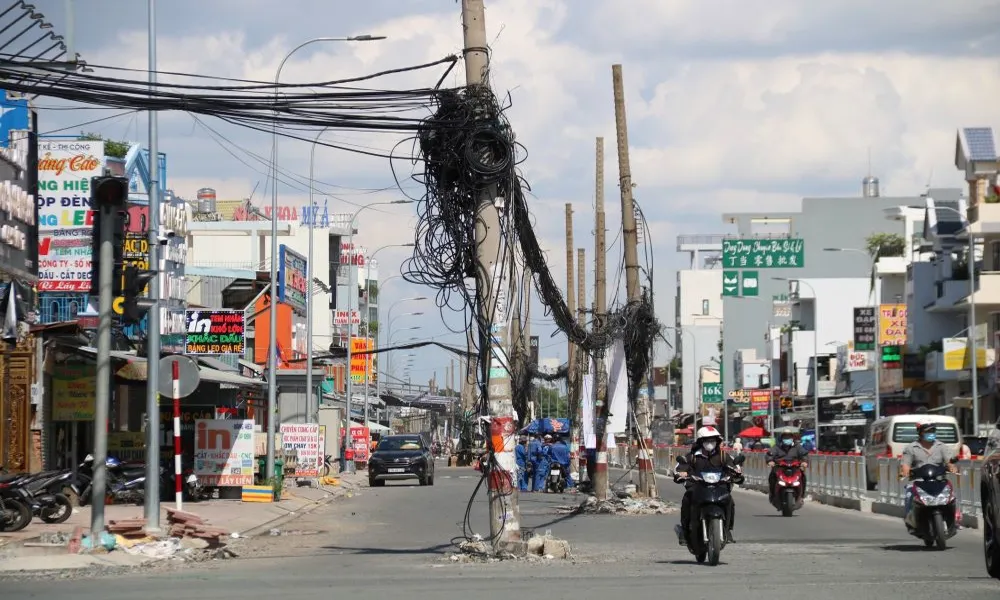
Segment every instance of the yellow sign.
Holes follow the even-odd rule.
[[[967,338],[944,338],[942,344],[944,370],[949,371],[958,371],[971,369],[971,356]],[[976,364],[977,368],[986,368],[988,365],[988,349],[980,345],[977,345],[976,352]]]
[[[879,308],[879,336],[878,343],[882,346],[906,346],[907,315],[907,306],[904,304],[881,304]]]
[[[123,315],[123,309],[124,297],[117,297],[113,299],[112,307],[114,312],[119,315]]]
[[[65,366],[53,377],[52,396],[52,421],[93,421],[95,412],[96,382],[93,374],[82,374],[82,369]]]

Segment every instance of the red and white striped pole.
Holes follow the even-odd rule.
[[[179,364],[176,360],[171,363],[172,369],[172,386],[173,412],[174,454],[175,486],[175,503],[177,510],[182,510],[183,500],[182,450],[181,441],[181,415],[180,392]]]

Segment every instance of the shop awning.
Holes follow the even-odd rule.
[[[118,369],[115,373],[119,378],[135,381],[146,381],[148,369],[147,359],[128,352],[112,351],[110,354],[113,359],[125,361],[127,364]],[[265,381],[244,377],[232,372],[216,370],[199,364],[199,369],[201,381],[218,384],[223,384],[250,387],[266,387],[267,383]],[[86,354],[96,357],[97,349],[90,347],[81,347],[77,349]]]

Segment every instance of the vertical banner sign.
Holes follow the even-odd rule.
[[[373,340],[370,338],[351,338],[351,349],[352,353],[350,369],[353,383],[364,383],[367,374],[369,380],[373,379],[372,375],[373,355],[369,354],[358,354],[367,351],[373,348]]]
[[[875,307],[855,307],[853,310],[853,334],[854,350],[859,351],[869,351],[874,350],[876,343],[876,311]]]
[[[879,333],[878,344],[884,346],[906,346],[907,319],[907,308],[905,304],[881,304],[879,307]]]
[[[295,454],[296,458],[295,477],[317,477],[319,465],[322,461],[322,451],[320,447],[320,426],[316,424],[301,424],[288,423],[280,425],[280,429],[283,449],[286,455]]]
[[[531,364],[537,369],[539,362],[539,336],[529,336],[529,359]]]
[[[370,438],[369,427],[352,425],[350,428],[351,444],[354,450],[354,458],[355,462],[367,463],[369,458]]]
[[[195,460],[194,471],[204,485],[212,487],[253,485],[254,467],[254,420],[244,420],[196,419],[195,424]]]
[[[295,312],[302,315],[306,315],[308,287],[306,279],[307,269],[307,262],[305,257],[291,250],[285,245],[281,245],[279,255],[278,286],[278,300],[289,305]]]
[[[772,390],[750,390],[750,397],[751,411],[753,416],[765,416],[769,414],[769,409],[773,393]]]
[[[39,277],[38,290],[42,292],[89,292],[91,267],[91,236],[93,225],[93,213],[90,206],[90,178],[102,175],[105,160],[104,141],[48,140],[38,142],[38,179]]]

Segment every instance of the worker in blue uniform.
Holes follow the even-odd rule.
[[[538,472],[538,458],[542,451],[542,445],[536,434],[531,434],[527,450],[528,472],[528,481],[529,485],[533,483]],[[539,491],[538,487],[533,487],[532,491]]]
[[[540,447],[535,457],[534,491],[544,491],[546,486],[546,480],[549,474],[551,463],[550,450],[552,443],[552,436],[547,434],[543,438],[543,443]]]
[[[518,443],[515,449],[515,453],[517,469],[518,490],[526,493],[529,489],[527,436],[520,436]]]

